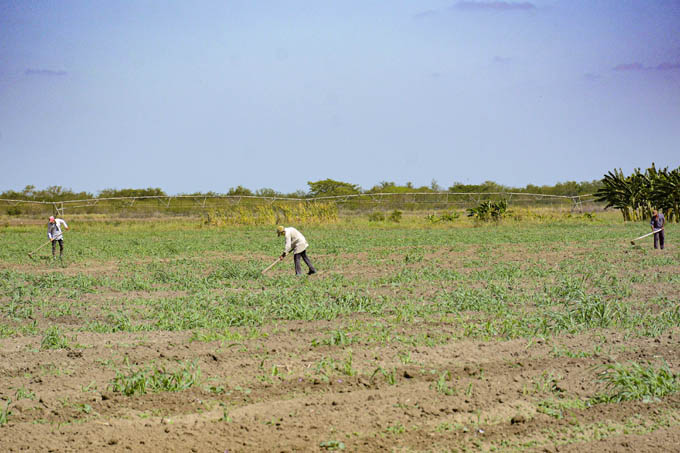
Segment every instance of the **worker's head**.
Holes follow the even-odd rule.
[[[658,216],[658,212],[657,210],[653,210],[652,215],[653,217],[657,217]]]
[[[54,216],[50,216],[49,218],[49,222],[52,223],[56,222],[55,221],[55,220]]]
[[[277,225],[277,235],[280,236],[284,234],[285,232],[285,230],[283,226],[279,225],[278,227]]]

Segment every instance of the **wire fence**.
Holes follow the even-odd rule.
[[[293,205],[334,205],[340,214],[353,214],[380,211],[398,210],[407,211],[427,211],[458,210],[474,207],[485,201],[505,200],[509,206],[532,208],[549,208],[573,212],[595,211],[603,208],[602,204],[596,203],[592,195],[569,196],[511,192],[456,193],[451,192],[415,192],[411,193],[371,193],[305,198],[273,197],[230,195],[189,195],[98,198],[58,201],[44,201],[0,199],[0,215],[20,216],[93,214],[141,217],[170,215],[175,216],[199,216],[216,211],[259,209],[269,207],[284,210]]]

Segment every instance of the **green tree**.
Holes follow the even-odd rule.
[[[357,185],[330,179],[320,180],[321,181],[312,182],[310,181],[307,183],[310,189],[309,194],[313,197],[348,195],[357,194],[361,193],[361,188]]]
[[[407,182],[406,185],[400,186],[394,182],[388,181],[383,181],[373,187],[369,190],[365,192],[368,193],[412,193],[416,192],[421,193],[425,193],[432,192],[431,188],[426,186],[422,186],[416,189],[411,182]]]
[[[130,188],[122,189],[104,189],[99,193],[98,198],[108,198],[131,197],[154,196],[165,196],[167,195],[162,189],[158,188],[152,188],[150,187],[145,189],[134,189]]]
[[[269,188],[262,188],[256,190],[255,195],[265,197],[277,197],[281,196],[281,194],[273,189]]]
[[[239,185],[235,188],[233,187],[228,190],[227,195],[234,196],[251,196],[254,194],[251,190],[240,185]]]
[[[496,183],[492,181],[486,181],[482,184],[472,185],[464,184],[459,182],[455,182],[448,190],[454,193],[478,193],[497,192],[501,192],[508,191],[509,188]]]

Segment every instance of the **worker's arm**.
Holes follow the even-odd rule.
[[[286,231],[285,236],[285,246],[283,255],[285,258],[285,255],[289,253],[292,249],[292,242],[291,233],[288,231]]]

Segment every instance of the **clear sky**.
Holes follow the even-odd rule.
[[[169,193],[208,191],[224,192],[236,185],[290,192],[307,188],[306,181],[333,178],[369,187],[383,180],[428,185],[433,178],[446,188],[454,182],[475,183],[490,179],[506,185],[551,184],[559,181],[600,179],[611,168],[680,166],[680,0],[535,0],[521,1],[360,0],[128,1],[92,0],[0,1],[0,190],[56,185],[94,192],[105,188],[160,187]]]

